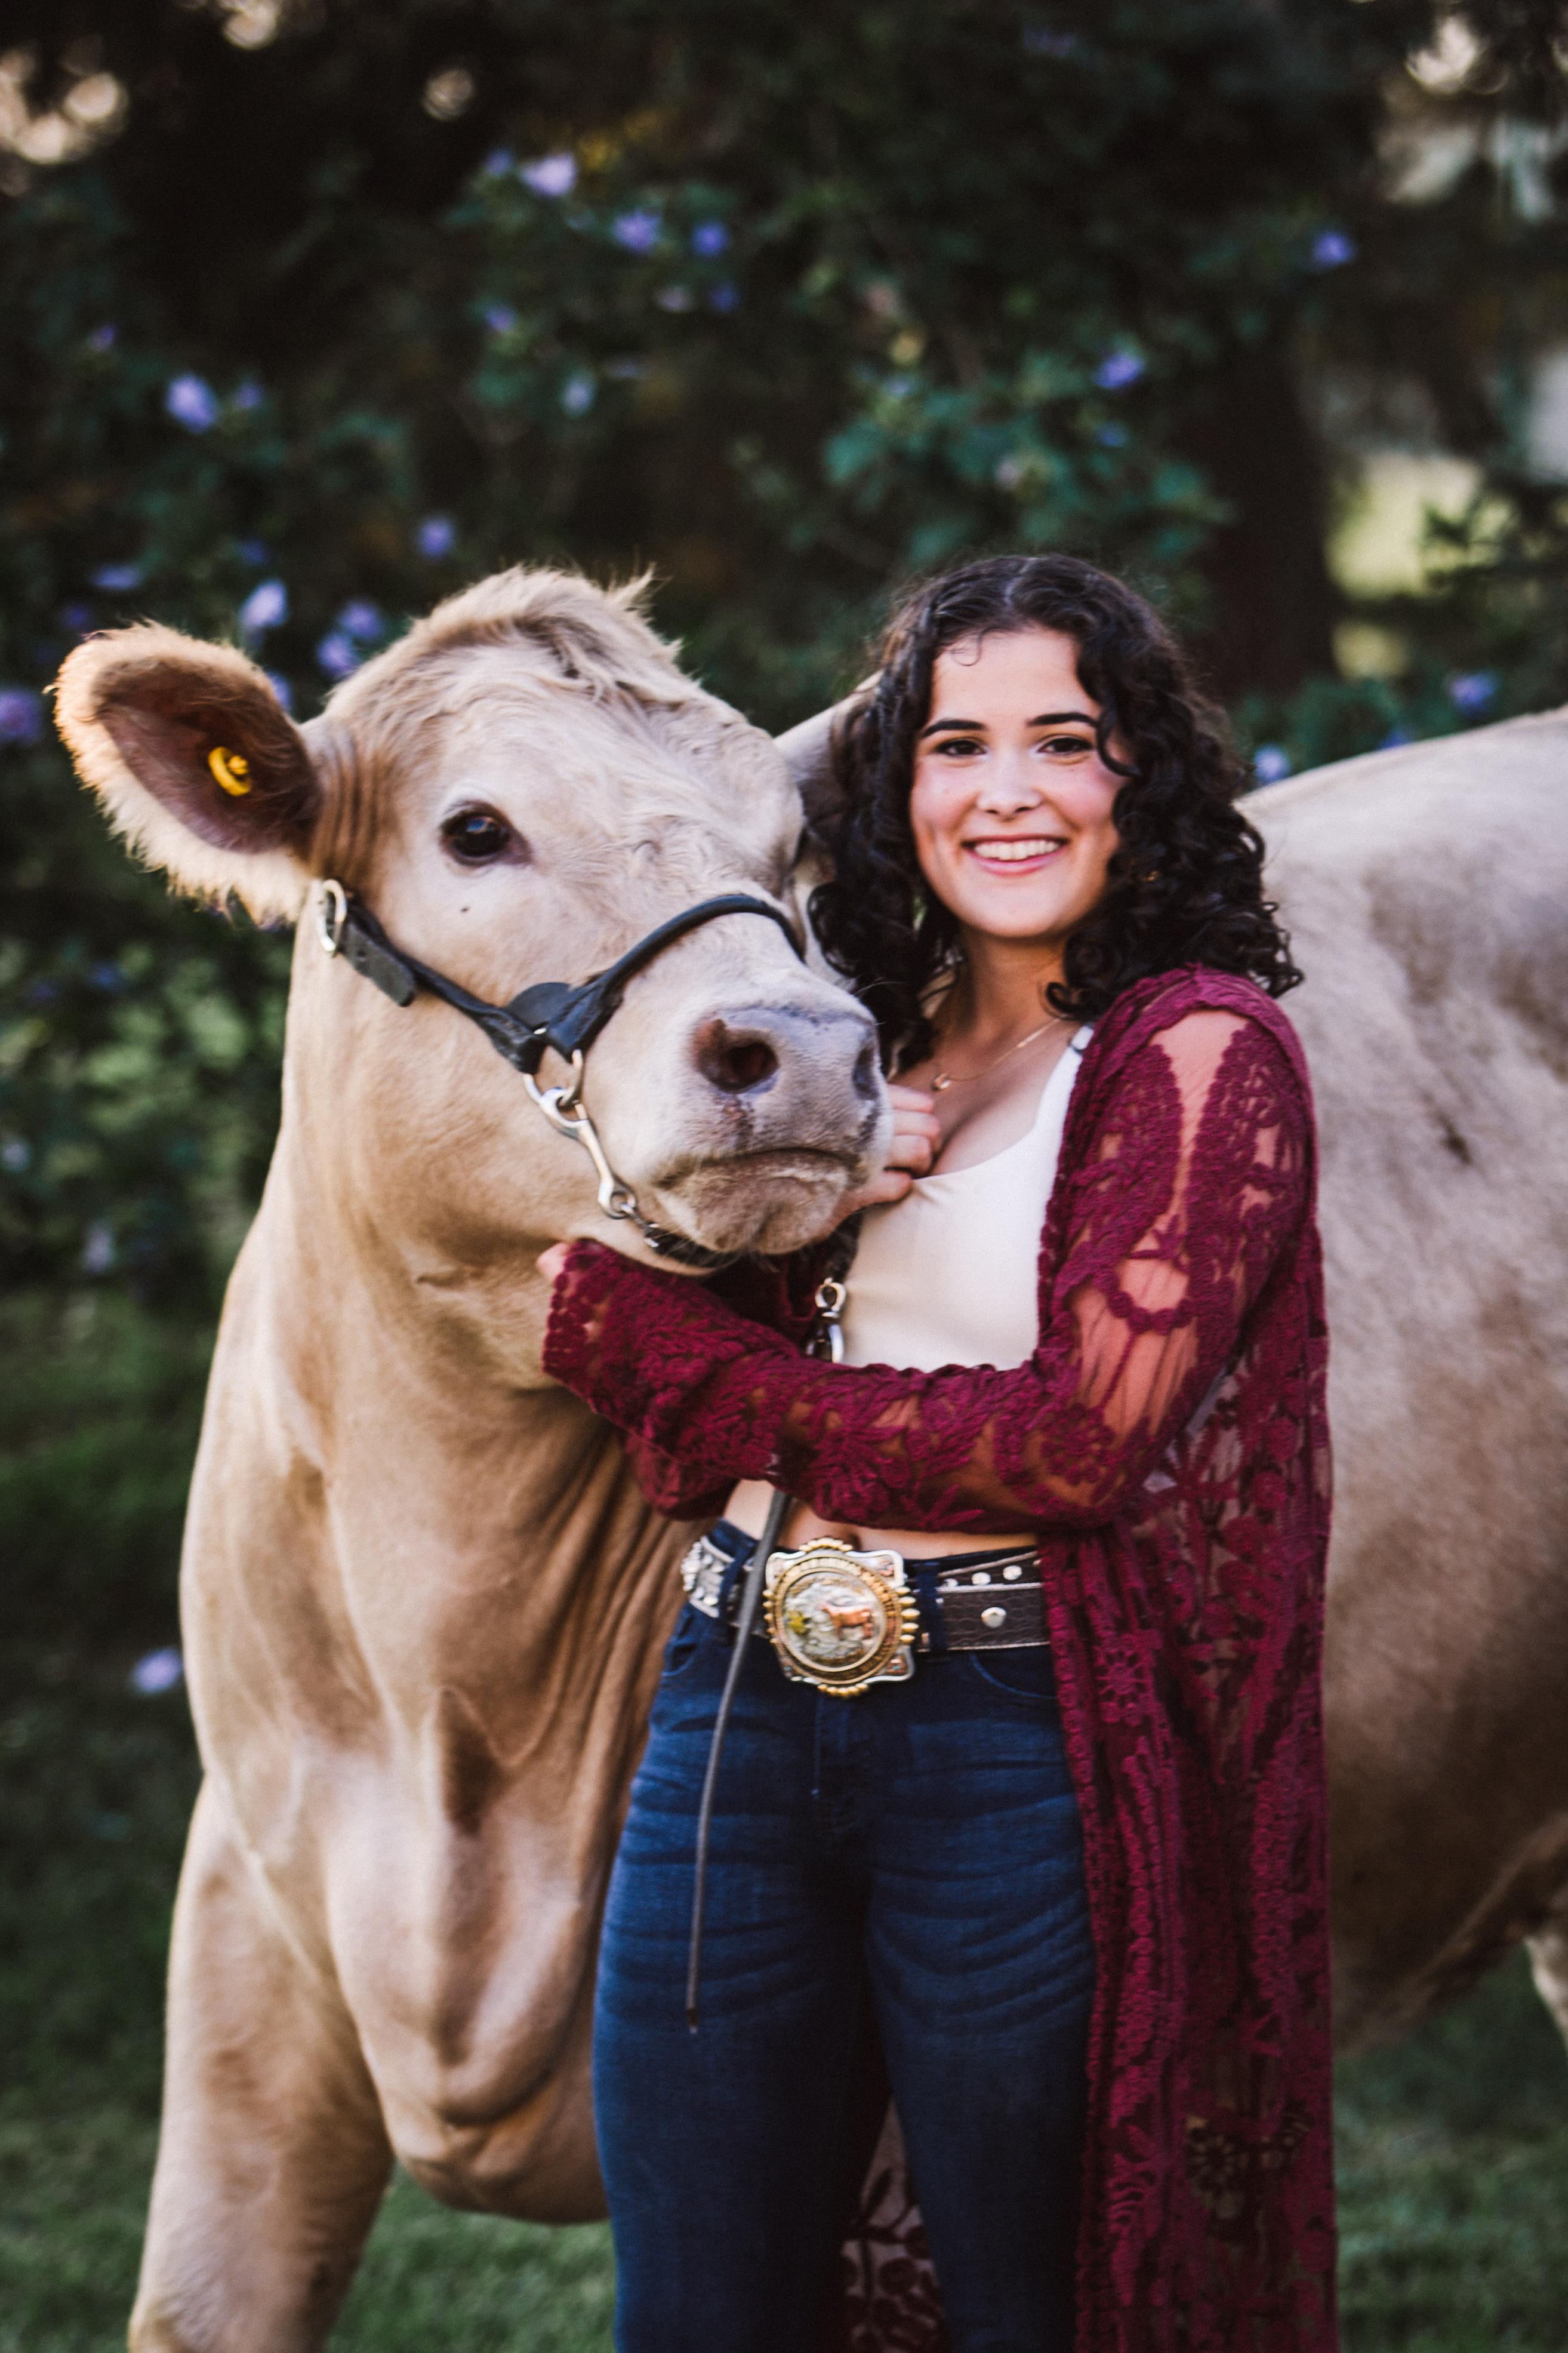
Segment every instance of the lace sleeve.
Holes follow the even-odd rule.
[[[815,1295],[826,1253],[819,1245],[787,1258],[746,1257],[705,1283],[707,1295],[752,1324],[781,1335],[797,1347],[804,1345],[816,1321]],[[703,1456],[683,1460],[668,1454],[631,1431],[623,1431],[623,1444],[646,1499],[666,1516],[678,1519],[711,1519],[722,1509],[733,1482]]]
[[[854,1524],[945,1531],[1096,1526],[1122,1508],[1236,1354],[1248,1310],[1310,1205],[1310,1111],[1286,1052],[1262,1025],[1233,1012],[1199,1010],[1155,1034],[1127,1061],[1051,1204],[1039,1346],[1018,1368],[952,1367],[933,1373],[836,1367],[804,1361],[784,1338],[742,1321],[704,1293],[590,1243],[574,1246],[552,1307],[545,1367],[627,1433],[651,1460],[700,1469],[706,1481],[763,1476],[812,1504],[824,1516]]]

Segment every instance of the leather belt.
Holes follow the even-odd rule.
[[[903,1566],[920,1603],[920,1631],[914,1647],[919,1653],[1043,1646],[1049,1641],[1037,1553],[1027,1549],[972,1556],[947,1556],[932,1561],[907,1560]],[[691,1605],[710,1618],[719,1619],[727,1577],[733,1596],[735,1557],[707,1535],[694,1542],[681,1566],[682,1583]],[[752,1630],[759,1640],[771,1640],[764,1625],[759,1621]],[[733,1600],[726,1615],[733,1620]]]

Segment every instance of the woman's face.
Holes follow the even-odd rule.
[[[1062,633],[1033,627],[954,643],[935,663],[930,714],[917,742],[910,815],[920,866],[930,887],[966,929],[1002,939],[1058,944],[1089,914],[1105,891],[1108,864],[1119,843],[1110,815],[1121,782],[1100,760],[1094,732],[1100,707],[1078,683],[1075,641]]]

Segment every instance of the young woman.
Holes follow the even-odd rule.
[[[1122,584],[1068,558],[1007,558],[965,566],[916,595],[889,631],[876,690],[838,734],[832,875],[812,909],[825,948],[877,1015],[896,1086],[893,1166],[872,1192],[848,1274],[842,1365],[803,1356],[821,1259],[721,1291],[647,1270],[591,1242],[557,1250],[546,1366],[624,1431],[650,1496],[671,1513],[725,1512],[694,1553],[609,1897],[595,2027],[596,2108],[619,2266],[622,2353],[802,2353],[821,2341],[863,2034],[871,2021],[893,2087],[954,2353],[1321,2352],[1334,2343],[1320,1648],[1328,1494],[1311,1109],[1300,1048],[1272,1000],[1298,978],[1260,886],[1261,844],[1233,805],[1240,776],[1162,622]],[[747,1640],[713,1813],[698,2026],[684,2014],[698,1810],[742,1572],[775,1489],[796,1500],[769,1567],[768,1639]]]

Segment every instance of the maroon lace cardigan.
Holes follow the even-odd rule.
[[[1079,1073],[1041,1247],[1039,1345],[1020,1368],[848,1369],[802,1359],[784,1304],[769,1329],[690,1281],[647,1270],[591,1242],[574,1245],[552,1307],[545,1367],[625,1432],[651,1501],[682,1515],[717,1508],[735,1478],[766,1477],[839,1522],[942,1531],[1038,1530],[1059,1696],[1082,1818],[1098,1968],[1079,2249],[1079,2353],[1323,2353],[1335,2345],[1329,1980],[1320,1663],[1329,1481],[1312,1110],[1302,1054],[1286,1017],[1250,983],[1191,968],[1131,988],[1099,1023]],[[894,2340],[870,2324],[853,2332],[866,2348]]]

